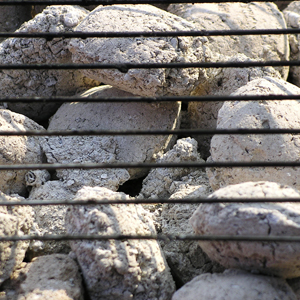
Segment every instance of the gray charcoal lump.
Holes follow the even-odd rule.
[[[44,160],[41,144],[42,137],[32,136],[0,136],[0,164],[6,165],[7,164],[11,164],[42,163]],[[29,130],[45,131],[44,128],[25,116],[6,109],[0,109],[0,130],[2,131],[23,132]],[[0,173],[0,190],[7,194],[17,193],[24,196],[27,192],[25,174],[28,172],[25,170],[2,170]]]
[[[0,236],[10,236],[17,235],[21,236],[28,235],[30,231],[33,221],[33,211],[31,207],[27,206],[0,206]],[[13,271],[20,266],[25,256],[26,251],[29,245],[29,241],[9,241],[5,242],[0,242],[0,285],[7,279],[8,279]],[[0,191],[0,202],[8,201],[10,202],[15,201],[19,202],[21,201],[25,201],[25,199],[19,196],[15,195],[11,197],[4,194]]]
[[[208,197],[212,199],[219,199],[230,198],[234,199],[251,198],[254,203],[223,203],[201,204],[194,213],[190,221],[196,233],[200,235],[259,236],[267,237],[270,236],[299,236],[300,232],[300,203],[277,202],[279,203],[255,203],[255,198],[300,198],[300,192],[288,186],[270,182],[260,181],[262,182],[249,182],[228,186],[218,190]],[[240,242],[216,241],[210,242],[202,241],[198,243],[211,259],[218,262],[227,268],[238,268],[255,272],[287,278],[294,278],[300,276],[300,243],[261,242]]]
[[[144,197],[148,198],[150,197],[155,198],[159,197],[162,198],[170,196],[169,190],[174,180],[178,179],[186,175],[193,170],[190,168],[153,168],[146,177],[143,181],[143,185],[139,197]],[[179,139],[171,150],[168,151],[156,160],[157,163],[176,162],[204,162],[200,157],[197,151],[197,143],[195,139],[189,138],[185,138],[183,139]]]
[[[204,62],[211,56],[205,37],[166,37],[152,38],[137,37],[135,38],[100,38],[74,39],[69,43],[69,48],[72,53],[73,62],[78,63],[149,63]],[[200,77],[206,77],[206,71],[198,68],[155,68],[151,69],[131,69],[123,71],[112,69],[82,70],[85,75],[91,78],[119,88],[125,91],[141,96],[188,95],[196,87]],[[100,32],[119,32],[144,31],[148,32],[155,31],[192,31],[196,29],[190,22],[150,5],[114,5],[110,6],[99,7],[94,10],[76,27],[74,31],[85,32],[95,31]]]
[[[283,13],[288,27],[291,28],[297,28],[297,30],[300,26],[300,2],[298,1],[291,1],[288,6],[284,9]],[[291,34],[290,36],[289,34],[290,52],[290,59],[291,61],[298,60],[300,55],[299,48],[299,44],[300,38],[299,34]],[[300,86],[300,67],[296,65],[290,67],[290,76],[289,81],[298,86]]]
[[[85,77],[77,70],[0,70],[0,92],[3,97],[23,97],[38,96],[42,97],[59,96],[72,96],[77,93],[100,83]],[[67,48],[68,40],[61,38],[56,38],[50,41],[42,38],[9,38],[0,43],[0,64],[46,64],[67,63],[71,63],[71,55]],[[23,24],[17,32],[27,33],[44,32],[72,32],[74,27],[88,14],[88,11],[78,6],[48,6],[42,13],[37,15],[31,20]],[[11,103],[7,102],[8,108],[12,110],[23,114],[37,121],[46,121],[56,110],[60,104],[55,102],[45,103]]]
[[[232,3],[218,3],[172,4],[168,7],[168,11],[188,20],[199,30],[219,30],[264,29],[284,29],[287,27],[284,17],[275,4],[270,2]],[[231,56],[242,53],[255,60],[259,59],[270,60],[284,61],[288,60],[290,55],[288,37],[287,35],[229,35],[227,36],[209,36],[210,48],[213,55],[220,54]],[[283,79],[287,79],[289,68],[288,66],[275,67],[281,74]]]
[[[212,192],[209,183],[205,170],[201,169],[187,168],[153,168],[143,182],[143,187],[137,199],[144,198],[160,198],[179,199],[206,197]],[[211,261],[203,251],[202,257],[199,253],[200,247],[195,241],[159,241],[169,265],[174,273],[178,273],[181,281],[185,283],[192,279],[193,276],[201,274],[208,271],[215,271],[224,270],[221,266]],[[155,218],[157,230],[165,234],[177,235],[180,234],[192,234],[192,228],[189,223],[189,219],[197,206],[196,204],[171,204],[144,206],[151,211]],[[157,163],[176,162],[204,162],[200,157],[197,151],[197,142],[191,138],[183,138],[178,140],[172,149],[168,151],[157,160]]]
[[[212,68],[208,73],[209,80],[202,80],[193,93],[194,96],[204,95],[225,96],[229,95],[252,80],[267,76],[274,77],[279,79],[281,78],[280,73],[271,67],[252,67],[248,68]],[[190,128],[195,129],[209,130],[216,129],[217,123],[218,112],[224,103],[223,101],[196,101],[198,102],[191,101],[188,105],[188,121]],[[204,159],[210,155],[209,152],[210,144],[212,136],[197,135],[193,136],[197,141],[199,145],[199,150]],[[239,63],[255,61],[244,54],[239,53],[232,56],[228,56],[220,55],[218,62],[241,62]],[[258,59],[257,60],[262,61],[262,59]]]
[[[66,234],[65,217],[68,206],[66,205],[42,205],[40,206],[33,206],[34,216],[34,220],[31,232],[34,235],[42,236],[51,234],[60,235]],[[40,186],[39,182],[44,180],[44,174],[38,173],[35,170],[34,174],[42,176],[36,179],[37,185],[32,187],[29,196],[29,200],[34,200],[59,201],[57,200],[69,201],[74,198],[74,193],[71,192],[62,181],[55,180],[43,182]],[[30,242],[29,248],[27,251],[27,257],[34,257],[42,255],[57,253],[69,253],[70,251],[69,241],[42,241],[36,240]],[[31,170],[30,173],[34,173]]]
[[[186,283],[191,280],[196,276],[205,273],[216,273],[224,271],[224,267],[209,258],[196,241],[162,241],[160,242],[168,263],[172,269],[174,273],[177,273],[182,283]],[[179,235],[179,234],[188,235],[193,235],[193,229],[189,221],[190,218],[198,206],[197,204],[181,203],[177,204],[168,203],[161,206],[161,213],[158,219],[161,229],[162,234]],[[169,199],[174,200],[182,199],[183,202],[186,199],[193,199],[206,198],[211,192],[211,190],[208,179],[204,170],[198,169],[179,179],[173,181],[169,191],[174,191],[173,192]]]
[[[0,299],[11,300],[81,300],[85,299],[81,276],[78,265],[74,260],[67,255],[63,254],[55,254],[51,255],[47,255],[35,258],[31,262],[27,263],[23,262],[19,268],[13,273],[9,281],[5,282],[0,293]]]
[[[256,135],[253,134],[249,135],[216,135],[212,138],[210,150],[211,155],[207,161],[218,162],[240,161],[244,162],[261,161],[271,162],[272,161],[299,161],[300,147],[299,136],[296,134],[278,134]],[[218,113],[217,129],[236,129],[240,128],[259,129],[300,128],[299,116],[300,104],[297,100],[270,100],[266,101],[226,101]],[[211,185],[214,190],[227,185],[250,181],[256,181],[267,180],[289,185],[296,188],[300,188],[300,169],[293,167],[249,167],[245,168],[207,168],[207,172]],[[272,94],[295,95],[299,94],[300,90],[298,87],[283,80],[270,77],[265,77],[253,80],[230,95],[236,96],[251,95],[268,95]]]
[[[264,276],[245,272],[240,270],[227,270],[221,274],[203,274],[196,277],[173,294],[172,300],[221,300],[282,300],[297,300],[296,296],[285,280],[280,278]]]
[[[50,130],[128,130],[168,129],[175,129],[179,127],[181,106],[179,102],[162,103],[158,102],[154,103],[87,103],[64,103],[52,118],[48,128]],[[95,136],[47,137],[43,147],[49,163],[58,162],[62,163],[75,162],[115,163],[120,162],[137,163],[153,161],[158,154],[170,148],[174,142],[174,136],[161,135],[143,136],[137,135],[133,136]],[[57,170],[57,176],[65,181],[70,189],[77,190],[83,185],[92,186],[103,186],[116,191],[120,185],[129,180],[145,175],[145,169],[131,168],[127,169],[65,170]],[[86,91],[80,97],[133,97],[133,95],[109,86],[102,86]]]
[[[175,286],[167,264],[163,256],[161,248],[156,240],[100,240],[98,241],[72,241],[71,246],[81,268],[91,300],[105,299],[110,300],[127,300],[131,299],[140,300],[169,300],[174,292]],[[127,235],[150,235],[156,233],[151,215],[139,205],[110,204],[112,205],[84,206],[73,206],[69,208],[66,217],[67,233],[72,234],[80,234],[91,235],[95,234],[106,235],[122,234]],[[106,199],[110,201],[130,199],[127,195],[99,187],[84,187],[77,193],[74,201],[91,199],[100,200]]]

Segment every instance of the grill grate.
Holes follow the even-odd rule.
[[[300,61],[251,61],[249,62],[178,63],[152,63],[134,64],[130,63],[114,64],[6,64],[0,64],[0,69],[9,70],[32,69],[36,70],[77,69],[117,69],[125,73],[130,69],[143,68],[185,68],[189,67],[204,68],[225,68],[233,67],[238,68],[272,66],[300,66]],[[285,29],[224,30],[209,30],[174,32],[130,32],[48,33],[0,32],[0,38],[44,38],[49,41],[55,38],[66,38],[111,37],[159,37],[182,36],[215,36],[238,35],[261,35],[296,34],[300,33],[300,29],[289,28]],[[92,163],[42,164],[0,165],[0,170],[34,170],[45,169],[49,170],[66,169],[128,168],[188,168],[193,167],[197,168],[220,167],[281,167],[285,166],[294,167],[300,167],[300,162],[272,162],[258,161],[258,162],[186,163],[131,163],[103,164]],[[55,102],[59,103],[70,102],[105,102],[109,101],[118,103],[127,102],[163,102],[180,101],[184,102],[233,101],[282,100],[300,99],[300,95],[258,95],[252,96],[182,96],[148,97],[102,98],[54,97],[34,97],[0,98],[1,102],[23,103],[42,102]],[[51,136],[104,135],[108,136],[121,135],[167,135],[171,134],[180,135],[244,134],[300,134],[300,129],[219,129],[211,130],[189,129],[179,129],[175,130],[137,130],[115,131],[111,130],[87,131],[29,131],[21,132],[1,131],[0,136]],[[149,1],[83,1],[72,0],[68,1],[1,1],[1,5],[55,5],[59,4],[88,5],[96,4],[100,5],[125,4],[149,4]],[[260,241],[265,237],[223,236],[177,236],[171,237],[157,235],[150,237],[138,236],[134,237],[126,236],[127,238],[142,239],[147,238],[185,240],[221,240]],[[49,201],[1,202],[0,206],[45,205],[80,205],[111,204],[111,201],[55,201],[50,199]],[[115,236],[110,237],[104,236],[86,236],[74,237],[66,235],[63,236],[28,236],[0,237],[0,241],[17,240],[34,240],[89,239],[124,239],[125,237]],[[118,204],[133,203],[207,203],[220,202],[220,200],[196,199],[173,200],[165,199],[147,199],[119,201],[113,202]],[[256,202],[300,202],[300,199],[286,198],[284,199],[255,199]],[[300,238],[290,237],[268,237],[264,239],[272,241],[298,242]],[[253,202],[253,199],[222,199],[221,202]],[[189,3],[189,1],[177,1],[171,0],[163,3]],[[234,1],[204,1],[208,3],[236,2]],[[151,1],[151,3],[161,3],[161,1]],[[252,1],[237,1],[248,3]]]
[[[207,241],[276,242],[291,243],[300,242],[300,236],[256,236],[242,235],[238,236],[182,234],[172,235],[161,234],[151,235],[71,235],[67,234],[61,235],[31,235],[0,236],[0,242],[11,241],[28,241],[99,240],[139,240],[182,241]],[[222,168],[255,167],[300,167],[300,161],[266,161],[244,162],[229,161],[227,162],[207,162],[203,163],[195,162],[173,163],[83,163],[26,164],[0,165],[0,170],[44,170],[53,171],[62,169],[139,168],[203,168],[218,167]],[[300,61],[249,61],[245,62],[163,63],[145,63],[141,64],[131,63],[109,64],[98,63],[90,64],[0,64],[0,70],[20,70],[24,69],[33,70],[84,69],[116,69],[124,73],[131,69],[168,68],[236,68],[278,66],[300,66]],[[224,129],[206,130],[196,129],[152,130],[71,130],[65,131],[57,130],[43,131],[33,130],[22,132],[0,131],[0,136],[87,136],[91,136],[170,135],[186,136],[199,135],[225,135],[232,134],[236,135],[263,134],[267,135],[278,134],[300,134],[300,129],[284,128],[286,129]],[[53,103],[86,102],[97,103],[109,101],[115,103],[143,102],[147,103],[158,102],[174,102],[181,101],[182,103],[195,102],[255,101],[279,100],[283,101],[292,99],[300,100],[300,95],[255,95],[249,96],[168,96],[161,97],[86,98],[60,96],[54,97],[0,97],[0,102],[23,103]],[[81,38],[85,39],[89,37],[110,38],[119,37],[159,37],[182,36],[216,36],[239,35],[261,35],[300,34],[300,29],[237,30],[211,30],[176,32],[134,32],[48,33],[0,32],[0,38],[44,38],[48,41],[57,38]],[[233,199],[229,198],[219,199],[200,198],[196,199],[187,198],[179,200],[171,199],[152,198],[154,199],[108,200],[104,199],[100,200],[95,199],[70,201],[69,199],[61,200],[48,199],[44,200],[8,201],[0,201],[0,207],[5,206],[9,207],[22,206],[45,206],[62,205],[66,206],[120,204],[176,204],[225,203],[270,203],[287,202],[296,203],[300,202],[299,198],[254,198]],[[85,5],[100,4],[104,5],[121,4],[149,4],[149,1],[97,1],[72,0],[68,1],[1,1],[0,5],[33,5],[70,4]],[[170,0],[163,3],[189,3],[189,1],[179,0]],[[206,3],[215,2],[220,3],[229,1],[208,1]],[[151,1],[151,3],[161,3],[161,1]],[[248,3],[251,1],[238,1]]]

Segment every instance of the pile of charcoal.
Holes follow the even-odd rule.
[[[0,136],[0,165],[92,163],[106,164],[123,163],[188,163],[186,167],[70,169],[59,168],[54,171],[14,169],[0,171],[0,200],[6,203],[0,207],[0,236],[92,235],[111,236],[174,236],[183,235],[252,236],[257,237],[300,236],[300,203],[279,201],[285,198],[300,198],[300,169],[294,166],[219,167],[195,168],[190,163],[198,164],[232,162],[299,162],[300,140],[298,134],[233,134],[178,136],[173,134],[161,135],[47,135],[47,131],[58,131],[214,129],[300,129],[300,103],[292,97],[300,93],[300,66],[284,66],[194,68],[60,69],[0,69],[0,130],[14,132],[39,131],[46,135]],[[152,300],[205,299],[293,300],[300,299],[300,246],[298,242],[201,240],[107,239],[98,240],[40,240],[0,241],[0,300],[60,299],[65,300]],[[273,35],[256,35],[136,37],[76,38],[11,37],[0,41],[0,64],[119,64],[232,62],[237,63],[300,60],[300,38],[297,34]],[[4,6],[0,19],[0,31],[28,33],[151,32],[169,32],[211,30],[269,29],[300,28],[300,2],[294,1],[280,11],[275,3],[203,3],[199,4],[78,6],[68,5],[38,6]],[[186,104],[179,101],[142,101],[143,97],[159,98],[165,96],[220,96],[220,101],[191,101]],[[269,95],[291,95],[289,100],[222,101],[222,96]],[[89,202],[89,205],[6,205],[11,201],[15,203],[29,200]],[[48,101],[14,102],[8,98],[69,96],[73,102],[60,103]],[[168,199],[168,204],[129,204],[127,200]],[[178,200],[204,198],[210,201],[200,204],[178,203]],[[118,97],[137,98],[136,102],[115,102],[108,99]],[[91,204],[90,200],[107,200],[109,204]],[[278,202],[254,202],[263,199],[278,198]],[[104,97],[102,102],[88,101]],[[226,202],[229,198],[242,200]],[[113,204],[118,199],[124,204]]]

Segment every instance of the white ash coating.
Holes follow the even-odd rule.
[[[37,14],[42,13],[44,9],[45,9],[49,6],[47,5],[34,5],[32,8],[32,14],[36,15]],[[99,5],[87,5],[89,6],[80,5],[80,7],[82,7],[90,11],[97,7]]]
[[[90,103],[67,103],[62,105],[51,120],[48,129],[53,130],[127,130],[178,129],[180,122],[180,112],[181,106],[179,102],[158,103],[109,103]],[[90,162],[111,163],[124,162],[133,163],[150,162],[155,160],[156,155],[170,148],[174,142],[174,136],[161,135],[141,136],[126,136],[92,136],[70,137],[48,137],[43,147],[49,162]],[[69,188],[76,189],[84,185],[91,186],[98,185],[117,190],[119,185],[130,179],[137,178],[144,175],[147,170],[131,168],[131,169],[66,170],[57,170],[57,176],[65,181]],[[82,97],[133,97],[133,95],[108,86],[100,86],[81,94]]]
[[[203,62],[209,59],[211,54],[206,43],[208,38],[198,37],[138,37],[134,38],[100,38],[74,39],[69,43],[69,49],[72,53],[73,63],[109,63],[113,64],[126,63],[150,63]],[[197,85],[199,79],[206,76],[206,69],[192,68],[153,68],[151,69],[130,69],[124,73],[115,69],[81,70],[86,76],[140,96],[189,95]],[[192,31],[196,29],[190,22],[150,5],[114,5],[95,8],[76,28],[75,31],[86,32],[94,31],[101,32],[125,32],[140,31],[144,32],[159,31]]]
[[[205,170],[190,168],[154,168],[149,172],[148,176],[144,179],[142,189],[137,199],[152,198],[164,198],[177,199],[207,197],[211,192],[208,179]],[[204,252],[202,258],[199,254],[200,248],[196,242],[180,241],[160,241],[162,248],[173,274],[179,282],[186,283],[195,276],[207,271],[218,271],[219,265],[211,262]],[[180,234],[188,234],[192,233],[192,228],[189,223],[189,219],[197,206],[192,204],[166,204],[162,205],[143,205],[153,214],[155,221],[155,225],[158,231],[167,234],[175,235]],[[197,152],[197,142],[191,138],[178,139],[174,147],[159,158],[156,163],[175,162],[204,162]]]
[[[196,241],[178,241],[161,241],[162,248],[167,260],[168,264],[177,278],[183,283],[186,283],[198,275],[209,272],[221,272],[225,269],[219,264],[210,260],[208,256],[204,253]],[[161,213],[157,220],[160,224],[160,230],[162,234],[171,235],[190,235],[194,233],[192,227],[189,223],[189,219],[200,204],[173,204],[171,203],[162,205],[161,209]],[[208,179],[204,170],[199,169],[188,174],[174,181],[173,182],[169,190],[173,192],[169,199],[180,199],[183,201],[186,199],[195,199],[206,198],[211,192],[211,190]]]
[[[27,206],[0,206],[0,235],[8,237],[16,235],[21,236],[28,235],[33,222],[33,211],[31,207]],[[21,264],[25,256],[26,251],[29,245],[29,241],[9,241],[5,242],[0,242],[0,284],[10,277],[11,273]],[[0,202],[13,201],[25,201],[25,199],[19,196],[15,195],[11,197],[4,194],[0,192]]]
[[[146,198],[155,198],[159,197],[162,198],[170,196],[169,190],[174,180],[178,179],[186,175],[192,171],[191,168],[153,168],[149,173],[143,181],[143,185],[139,197]],[[156,160],[156,163],[164,163],[168,162],[172,163],[179,162],[204,162],[200,157],[197,151],[197,143],[195,139],[189,138],[178,139],[173,148],[161,156]]]
[[[195,96],[201,96],[205,95],[212,96],[220,96],[229,95],[252,80],[266,76],[274,77],[279,79],[281,77],[278,71],[271,67],[252,67],[248,68],[211,68],[207,73],[209,80],[206,79],[200,82],[193,94]],[[202,101],[194,102],[192,101],[188,103],[188,118],[189,128],[194,129],[211,130],[216,129],[217,123],[218,112],[224,103],[223,101]],[[209,151],[212,135],[207,136],[201,135],[192,135],[197,140],[202,157],[206,158],[210,155]],[[239,53],[230,57],[221,55],[217,60],[219,62],[250,62],[255,60],[251,59],[244,54]]]
[[[281,300],[297,300],[296,296],[286,282],[286,281],[280,278],[257,275],[238,270],[227,270],[222,274],[203,274],[196,277],[173,294],[172,300],[221,300],[268,300],[272,299]]]
[[[42,138],[35,136],[0,136],[0,164],[6,165],[19,164],[26,164],[43,163],[43,153],[40,145]],[[4,131],[21,132],[29,130],[36,130],[41,131],[45,130],[44,128],[25,116],[10,111],[5,109],[0,109],[0,130]],[[4,170],[0,172],[0,190],[7,194],[17,193],[23,195],[27,192],[26,188],[25,175],[28,170]]]
[[[288,28],[300,28],[300,2],[298,1],[291,1],[287,7],[283,10],[283,12],[287,25]],[[300,35],[298,34],[290,34],[289,36],[290,52],[290,59],[291,61],[295,60],[299,60],[300,56],[299,46],[300,40]],[[291,66],[290,69],[290,82],[298,86],[300,86],[300,67],[298,66]]]
[[[127,300],[132,299],[141,300],[170,299],[175,289],[174,283],[158,242],[154,240],[104,240],[102,241],[74,241],[70,243],[81,268],[91,300],[105,299],[110,300]],[[107,235],[121,234],[126,235],[154,235],[155,231],[151,215],[139,205],[110,204],[112,205],[84,206],[73,206],[69,208],[66,217],[67,234],[85,234],[90,235],[94,234]],[[95,187],[83,187],[76,195],[75,199],[86,200],[90,199],[101,200],[107,199],[113,201],[119,199],[130,199],[123,193],[116,193],[105,188]]]
[[[212,138],[210,151],[211,155],[208,160],[211,162],[241,162],[264,161],[268,162],[281,161],[298,161],[300,153],[300,141],[298,135],[294,134],[281,134],[259,135],[250,134],[248,135],[216,135]],[[271,100],[267,101],[226,101],[218,113],[217,129],[233,129],[244,128],[255,129],[300,128],[300,122],[299,118],[300,108],[300,103],[296,100]],[[256,181],[267,180],[289,185],[298,188],[300,187],[300,170],[295,167],[246,167],[244,168],[207,168],[207,172],[211,185],[214,190],[223,187],[227,185],[250,181]],[[300,93],[299,88],[283,80],[269,77],[265,77],[260,79],[255,79],[239,89],[231,95],[269,95],[271,94],[296,95]]]
[[[233,198],[231,199],[252,198],[254,203],[223,203],[201,204],[198,209],[194,212],[190,222],[194,229],[195,233],[200,235],[261,236],[265,237],[272,236],[299,236],[300,232],[300,207],[299,203],[255,203],[255,198],[300,198],[300,193],[288,186],[275,183],[262,181],[263,182],[250,182],[233,185],[220,189],[208,197],[214,199]],[[210,242],[204,241],[199,242],[201,247],[211,259],[218,262],[227,268],[238,268],[277,276],[285,278],[294,278],[300,276],[300,243],[268,242],[241,242],[219,241]]]
[[[112,137],[104,137],[100,139],[95,136],[91,136],[83,138],[79,136],[70,137],[66,136],[62,137],[47,137],[42,145],[46,155],[48,163],[117,163],[116,154],[115,154],[117,147],[116,143]],[[56,176],[64,182],[65,186],[73,192],[75,192],[83,186],[103,186],[115,191],[125,182],[131,178],[128,171],[124,169],[115,168],[113,169],[60,169],[56,171]]]
[[[59,96],[72,96],[77,93],[100,83],[85,77],[77,70],[28,70],[1,70],[0,75],[0,79],[1,83],[0,90],[2,97],[23,97],[38,96],[42,97]],[[71,63],[71,53],[67,50],[68,39],[58,38],[48,41],[43,38],[9,38],[0,43],[0,64],[48,64]],[[74,27],[87,15],[88,11],[78,6],[48,6],[42,13],[37,15],[31,20],[23,24],[16,32],[33,33],[38,32],[47,33],[72,32]],[[8,108],[16,112],[21,113],[37,121],[47,120],[56,110],[60,104],[58,103],[13,103],[7,102]]]
[[[40,187],[45,184],[45,182],[49,181],[51,177],[50,173],[46,170],[31,170],[33,171],[29,171],[25,174],[25,178],[26,186],[32,188],[36,188]]]
[[[282,13],[278,9],[274,3],[267,2],[265,3],[252,2],[250,3],[206,3],[184,4],[172,4],[168,7],[168,11],[185,19],[193,23],[198,30],[225,30],[258,29],[286,29],[286,23]],[[242,36],[230,35],[228,36],[216,36],[208,37],[210,44],[210,48],[213,54],[218,53],[225,55],[231,56],[239,53],[243,53],[250,58],[256,59],[285,61],[290,59],[289,44],[287,35],[248,35]],[[282,78],[286,80],[289,72],[289,66],[275,67],[281,74]]]
[[[4,285],[5,288],[6,300],[32,300],[36,299],[43,300],[53,300],[57,299],[62,300],[83,300],[84,291],[83,291],[81,275],[78,266],[74,260],[68,256],[63,254],[53,254],[35,258],[29,263],[23,263],[21,268],[20,268],[13,273],[7,287]]]
[[[44,236],[45,235],[62,235],[66,234],[65,217],[68,206],[66,205],[42,205],[40,206],[33,206],[34,215],[34,219],[31,233],[34,235]],[[62,181],[47,181],[42,184],[43,185],[33,186],[29,195],[29,200],[33,200],[58,201],[58,200],[69,201],[73,199],[75,195],[66,186]],[[70,251],[69,241],[31,241],[27,253],[28,258],[56,253],[69,253]]]

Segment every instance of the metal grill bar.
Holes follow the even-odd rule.
[[[37,200],[15,201],[1,201],[0,206],[54,206],[58,205],[77,206],[101,205],[124,204],[128,205],[129,204],[201,204],[226,203],[291,203],[296,203],[300,202],[300,198],[254,198],[238,198],[234,199],[230,198],[215,199],[211,198],[203,198],[191,199],[187,198],[183,199],[162,199],[160,198],[154,199],[141,199],[135,200],[131,199],[125,200],[94,200],[96,199],[80,200],[80,199],[71,201],[69,200],[56,200],[52,199],[44,200]]]
[[[112,97],[94,98],[72,97],[67,96],[49,97],[35,97],[1,98],[0,96],[0,102],[6,102],[17,103],[22,102],[26,103],[41,102],[45,103],[50,102],[89,102],[93,103],[98,102],[126,103],[135,102],[146,102],[150,103],[165,102],[172,102],[176,101],[187,102],[194,102],[233,101],[256,101],[279,100],[300,100],[300,95],[281,95],[272,94],[268,95],[248,95],[234,96],[230,95],[220,96],[172,96],[150,97],[142,97],[138,96],[134,97]]]
[[[17,69],[15,70],[26,69],[33,70],[31,69],[39,70],[43,69],[47,70],[74,69],[117,69],[123,73],[127,73],[131,69],[140,69],[163,68],[226,68],[224,67],[230,68],[231,67],[236,68],[255,67],[278,66],[300,66],[300,60],[295,61],[258,61],[236,62],[204,62],[182,63],[120,63],[114,64],[104,63],[77,64],[71,63],[73,64],[0,64],[0,69],[6,70]]]
[[[177,240],[184,241],[228,241],[251,242],[300,242],[300,236],[240,236],[216,235],[212,236],[204,235],[200,236],[200,235],[142,235],[83,235],[46,235],[42,236],[36,235],[12,236],[0,236],[0,242],[9,241],[28,241],[36,240],[47,241],[54,240],[58,241],[73,240],[97,240],[95,241],[104,240],[156,240],[173,241]]]
[[[300,167],[300,161],[287,161],[254,161],[252,162],[218,162],[214,163],[208,162],[203,163],[195,162],[173,163],[115,163],[111,164],[107,163],[78,163],[56,164],[24,164],[4,165],[0,165],[0,170],[36,170],[45,169],[49,170],[66,169],[101,169],[124,168],[215,168],[219,167],[222,168],[251,167]]]
[[[135,37],[168,37],[189,36],[193,37],[198,36],[219,36],[242,35],[240,36],[249,35],[271,35],[294,34],[300,34],[300,28],[288,28],[286,29],[262,29],[240,30],[218,30],[182,31],[178,32],[174,31],[158,32],[79,32],[57,33],[48,33],[38,32],[34,33],[18,32],[11,33],[7,32],[0,32],[0,37],[7,38],[45,38],[48,40],[55,38],[79,38],[84,39],[92,37],[103,38],[112,38]]]
[[[220,129],[210,130],[190,129],[168,130],[128,130],[124,131],[102,130],[98,131],[94,130],[86,131],[79,131],[75,130],[71,131],[21,131],[23,132],[0,131],[0,136],[99,136],[97,135],[106,136],[112,136],[145,135],[168,135],[172,134],[177,135],[211,135],[215,134],[224,135],[233,134],[237,135],[260,134],[300,134],[300,129],[291,129],[287,128],[285,129],[279,128],[281,129]]]

